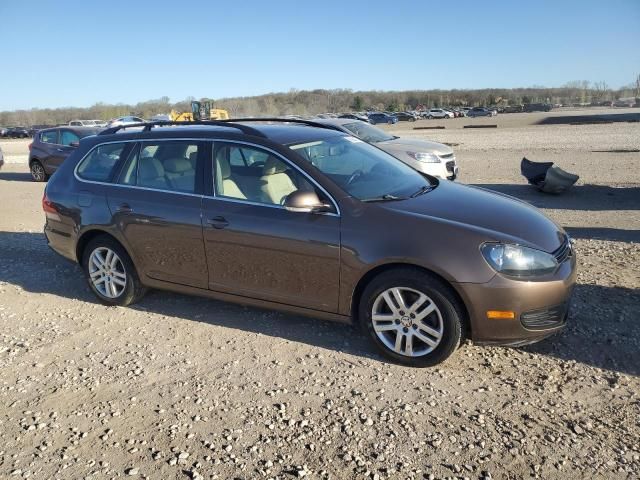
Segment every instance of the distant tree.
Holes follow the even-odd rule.
[[[351,106],[351,109],[355,111],[359,111],[363,110],[364,104],[364,102],[361,96],[357,95],[353,98],[353,102]]]

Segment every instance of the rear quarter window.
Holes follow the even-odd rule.
[[[43,143],[57,144],[58,132],[59,131],[49,131],[45,132],[40,133],[40,141]]]
[[[92,181],[109,182],[112,177],[114,169],[125,149],[126,143],[115,143],[97,146],[81,161],[77,168],[77,175],[82,179]]]

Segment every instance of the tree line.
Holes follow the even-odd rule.
[[[534,103],[548,103],[566,105],[595,105],[624,98],[640,98],[640,74],[634,83],[614,91],[604,82],[572,81],[561,87],[549,88],[538,86],[523,88],[472,89],[389,91],[356,91],[345,89],[290,90],[286,92],[247,97],[224,98],[213,101],[216,107],[228,110],[231,117],[299,115],[313,115],[321,113],[371,110],[388,111],[412,110],[418,105],[432,107],[479,106],[483,105],[500,106]],[[173,103],[166,97],[132,104],[114,104],[98,103],[86,108],[70,107],[21,110],[0,112],[0,125],[5,126],[19,125],[24,126],[65,124],[74,119],[94,119],[105,120],[126,115],[132,115],[148,118],[156,114],[168,113],[172,110],[189,111],[193,97]],[[199,100],[212,100],[207,97]]]

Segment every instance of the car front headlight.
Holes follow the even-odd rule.
[[[441,162],[440,158],[436,155],[432,153],[422,152],[414,152],[406,151],[407,155],[418,161],[426,163],[439,163]]]
[[[529,277],[542,275],[553,272],[557,268],[558,264],[554,256],[546,252],[522,246],[512,244],[492,243],[486,243],[481,246],[481,251],[484,257],[493,269],[500,273],[507,275],[522,277]]]

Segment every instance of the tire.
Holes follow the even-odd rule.
[[[90,288],[99,301],[105,305],[114,306],[126,306],[137,302],[145,295],[146,289],[141,283],[134,265],[124,248],[115,240],[111,237],[106,235],[100,235],[89,242],[83,251],[82,268]],[[106,260],[111,259],[111,267],[104,262],[101,269],[94,260],[94,253],[100,259]],[[97,280],[107,278],[103,282],[95,281],[91,277]],[[110,256],[109,252],[115,254],[116,258]]]
[[[42,165],[39,160],[33,160],[30,165],[30,171],[33,181],[38,182],[45,182],[48,180],[49,176]]]
[[[415,367],[430,367],[445,361],[459,346],[463,337],[463,330],[464,309],[451,288],[436,277],[426,272],[409,268],[399,268],[382,273],[373,279],[364,290],[359,302],[358,317],[360,325],[383,355],[399,363]],[[397,303],[396,297],[391,289],[399,290],[408,310],[395,304],[395,315],[385,298]],[[420,295],[426,296],[424,303],[419,304]],[[398,336],[402,336],[398,352]],[[373,322],[374,309],[378,320]],[[423,319],[419,317],[429,310]],[[425,343],[422,338],[430,342]],[[415,305],[419,306],[412,310]]]
[[[433,120],[434,117],[430,115],[427,117],[429,120]]]

